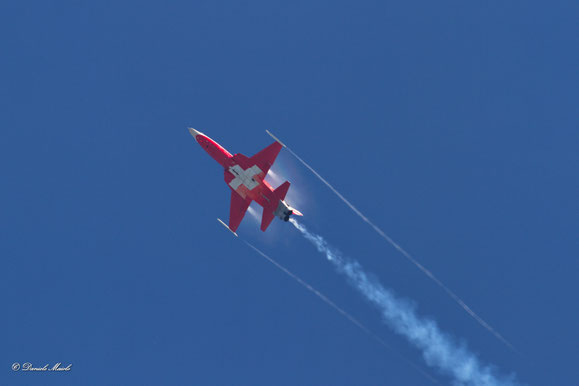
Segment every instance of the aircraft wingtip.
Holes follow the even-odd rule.
[[[265,130],[268,135],[269,135],[276,141],[281,145],[284,147],[286,147],[286,145],[282,142],[268,130],[267,129]]]
[[[228,225],[220,219],[218,217],[217,220],[219,222],[226,228],[234,235],[237,237],[238,237],[237,233],[230,229]]]

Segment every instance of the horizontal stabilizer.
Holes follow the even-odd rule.
[[[280,200],[284,200],[290,186],[290,181],[286,181],[273,191],[273,194],[275,198]]]
[[[263,212],[261,226],[261,230],[264,231],[266,230],[274,218],[275,217],[274,210],[272,207],[263,207]]]

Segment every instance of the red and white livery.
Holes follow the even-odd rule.
[[[230,214],[228,227],[234,234],[242,220],[251,202],[256,201],[263,209],[261,225],[261,230],[265,231],[275,216],[287,222],[292,214],[302,216],[299,211],[289,206],[284,200],[291,183],[287,181],[275,189],[264,179],[283,146],[279,142],[275,142],[251,157],[240,154],[232,155],[216,142],[204,134],[194,129],[189,128],[190,133],[206,152],[224,168],[224,178],[231,190]]]

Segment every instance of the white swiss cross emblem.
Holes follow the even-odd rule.
[[[249,190],[251,190],[258,186],[259,184],[254,177],[263,171],[256,165],[255,165],[245,170],[238,165],[235,165],[229,168],[229,170],[235,177],[229,184],[234,190],[238,189],[240,185],[244,185]]]

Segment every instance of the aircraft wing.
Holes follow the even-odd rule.
[[[274,143],[265,148],[253,156],[249,159],[251,164],[257,165],[263,172],[265,177],[275,161],[282,147],[281,143],[275,142]]]
[[[232,194],[231,198],[230,209],[229,228],[234,232],[236,231],[242,220],[252,200],[243,198],[236,192],[232,190],[231,193]]]

